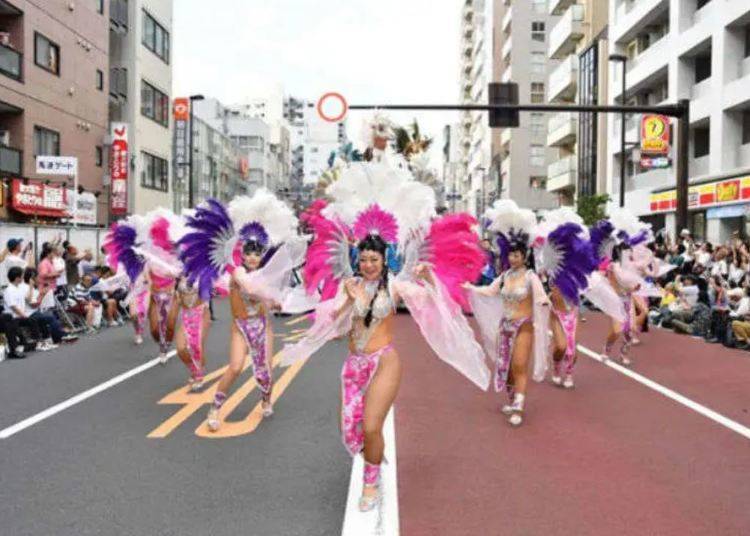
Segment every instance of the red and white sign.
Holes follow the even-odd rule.
[[[189,154],[188,140],[189,132],[188,128],[190,116],[190,100],[187,98],[174,98],[173,110],[174,122],[174,176],[178,184],[185,185],[188,176]]]
[[[128,208],[128,184],[129,162],[128,127],[127,123],[112,123],[111,128],[112,144],[110,153],[111,199],[111,213],[114,215],[126,215]]]
[[[68,207],[66,191],[62,185],[46,185],[39,181],[28,181],[25,185],[23,179],[12,179],[11,205],[14,209],[25,214],[38,216],[57,217],[66,217],[68,213]]]
[[[317,110],[319,115],[323,120],[334,123],[341,121],[346,117],[349,107],[348,103],[341,93],[333,92],[328,92],[319,99],[317,105]]]

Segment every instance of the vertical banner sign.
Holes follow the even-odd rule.
[[[189,98],[175,98],[173,106],[174,126],[174,173],[178,183],[184,189],[186,186],[187,167],[188,163],[188,138],[189,102]]]
[[[111,130],[112,144],[110,154],[111,196],[111,211],[112,215],[121,216],[127,214],[128,208],[128,184],[129,162],[128,127],[126,123],[113,123],[111,125]]]

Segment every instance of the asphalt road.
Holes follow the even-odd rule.
[[[397,473],[401,535],[433,536],[571,534],[743,535],[750,533],[750,440],[581,353],[577,369],[575,390],[565,391],[544,383],[531,385],[525,425],[511,430],[499,412],[501,396],[480,391],[430,352],[411,319],[403,314],[396,321],[395,342],[404,362],[403,380],[395,408]],[[175,357],[164,367],[155,366],[0,441],[0,535],[312,535],[340,535],[350,480],[350,460],[339,440],[337,420],[340,365],[346,353],[342,342],[334,342],[299,367],[275,370],[279,396],[271,420],[258,419],[259,394],[247,370],[234,387],[226,406],[236,403],[220,434],[206,434],[204,422],[212,386],[202,395],[185,394],[186,370]],[[153,342],[133,347],[131,328],[115,328],[52,352],[0,363],[0,430],[152,360],[158,352]],[[633,353],[635,371],[745,426],[750,426],[750,352],[736,351],[655,329]],[[208,362],[215,381],[226,362],[228,311],[222,304],[208,340]],[[603,317],[591,314],[581,328],[579,343],[598,351],[606,327]],[[306,324],[291,318],[276,318],[276,346],[299,337]]]
[[[331,535],[341,531],[351,462],[337,438],[338,374],[344,351],[336,342],[300,369],[276,404],[276,414],[248,434],[211,440],[195,435],[208,409],[203,404],[163,438],[146,437],[180,410],[182,406],[157,404],[168,394],[185,385],[186,371],[175,356],[165,367],[156,366],[0,442],[0,535],[165,535]],[[158,350],[151,340],[139,348],[131,344],[132,329],[125,327],[109,330],[53,352],[35,354],[24,360],[3,362],[0,367],[0,430],[154,358]],[[218,307],[219,321],[212,327],[207,345],[209,371],[226,365],[228,309]],[[242,423],[260,400],[257,389],[251,391],[230,416],[230,420]],[[277,348],[299,328],[285,325],[290,319],[276,318]],[[234,387],[239,389],[251,376],[248,369]]]

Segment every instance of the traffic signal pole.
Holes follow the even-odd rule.
[[[648,106],[636,105],[571,105],[549,104],[463,104],[443,105],[421,104],[377,104],[349,105],[350,110],[402,110],[425,111],[474,111],[497,112],[495,115],[512,112],[584,112],[630,114],[659,114],[677,119],[677,136],[676,182],[677,201],[676,220],[676,235],[682,229],[688,227],[689,137],[689,100],[681,100],[675,105]]]

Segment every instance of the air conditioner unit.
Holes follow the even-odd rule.
[[[10,146],[10,131],[6,130],[0,130],[0,145],[6,146]]]

